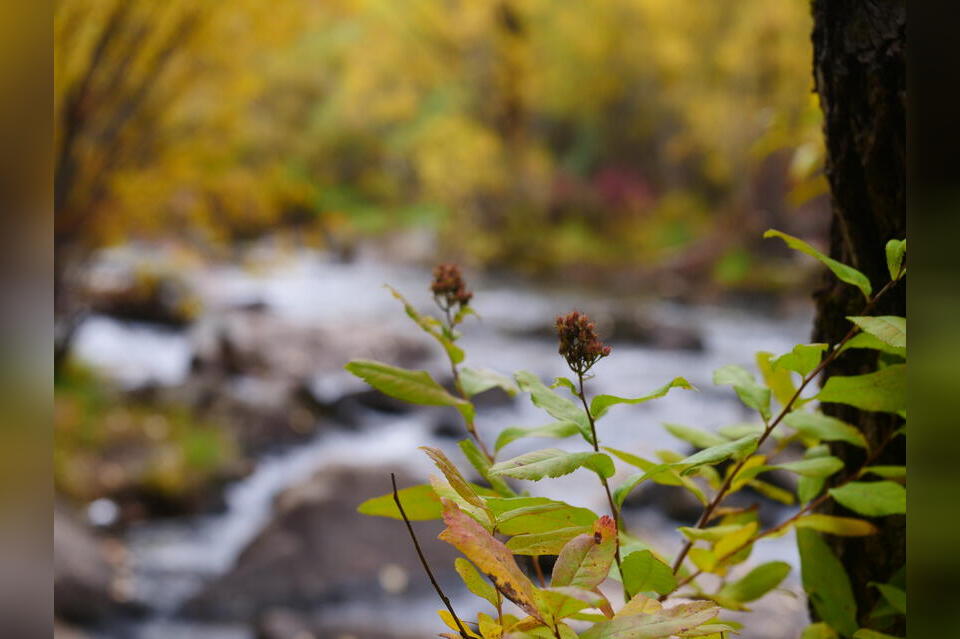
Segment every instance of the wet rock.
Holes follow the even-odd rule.
[[[328,468],[281,493],[276,500],[273,519],[241,553],[232,569],[209,585],[185,605],[185,613],[199,618],[248,619],[274,606],[304,610],[339,601],[360,599],[371,602],[424,595],[431,590],[402,523],[395,520],[361,515],[356,512],[357,505],[367,498],[388,493],[390,486],[388,468],[368,470]],[[457,551],[435,538],[443,527],[440,521],[413,522],[420,541],[438,579],[446,588],[456,587],[458,580],[452,566]],[[418,483],[400,473],[397,482],[402,486]]]
[[[282,608],[272,608],[267,610],[257,618],[255,626],[256,639],[316,639],[317,635],[314,631],[314,627],[307,615],[293,610]]]
[[[125,320],[144,322],[179,328],[189,325],[197,316],[201,307],[200,300],[183,274],[170,265],[146,260],[131,261],[105,259],[90,269],[84,282],[82,294],[87,304],[93,312]]]
[[[125,603],[126,595],[118,578],[119,572],[115,563],[111,562],[103,542],[63,508],[57,507],[54,512],[54,611],[57,617],[68,622],[83,624],[95,623],[123,612],[133,612],[132,608]]]
[[[346,624],[329,620],[323,610],[311,613],[282,608],[271,608],[258,616],[255,625],[256,639],[422,639],[422,635],[402,631],[402,623],[390,624],[371,620],[360,623]]]

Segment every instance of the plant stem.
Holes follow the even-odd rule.
[[[803,515],[813,510],[830,498],[830,492],[826,492],[812,500],[791,517],[780,524],[758,534],[743,543],[725,555],[732,556],[750,545],[763,538],[781,531],[793,524]],[[836,485],[835,488],[839,488],[859,478],[865,469],[876,461],[884,449],[896,436],[895,431],[871,453],[858,470]],[[703,569],[699,569],[682,580],[678,582],[674,590],[661,596],[658,600],[663,601],[671,594],[703,573]]]
[[[464,420],[466,429],[477,444],[481,451],[490,463],[494,463],[494,457],[489,451],[477,432],[473,420],[465,417]],[[460,378],[458,367],[448,353],[448,357],[449,361],[455,389],[462,399],[469,402],[469,398],[463,388]],[[454,330],[455,324],[450,312],[450,308],[441,305],[446,321],[446,328],[452,336]]]
[[[622,568],[619,533],[622,527],[622,520],[620,511],[611,493],[607,479],[598,473],[599,478],[604,489],[617,530],[615,542],[615,560],[623,582],[625,600],[629,601],[632,597],[625,583]],[[591,413],[585,396],[584,387],[583,371],[578,370],[578,395],[585,410],[591,431],[593,450],[599,452],[599,443],[594,419]]]
[[[813,370],[805,376],[798,388],[773,421],[767,424],[756,445],[756,451],[765,442],[786,415],[790,413],[796,401],[808,384],[820,374],[840,354],[842,347],[861,330],[855,324],[842,339],[836,344]],[[753,455],[746,456],[737,463],[727,477],[711,501],[705,507],[700,517],[693,527],[697,529],[704,527],[709,521],[713,513],[727,495],[733,480],[746,463]],[[870,298],[862,311],[861,315],[867,314],[881,297],[900,280],[891,280],[874,295]],[[672,566],[673,574],[677,573],[695,541],[691,539],[686,539]]]
[[[406,526],[422,565],[429,579],[438,595],[453,618],[457,626],[462,639],[471,639],[469,635],[463,626],[450,601],[443,592],[436,580],[429,566],[420,546],[409,520],[404,511],[398,492],[395,476],[395,474],[391,473],[391,480],[393,488],[393,498],[398,508]]]

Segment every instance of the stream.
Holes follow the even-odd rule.
[[[425,478],[434,468],[415,447],[434,444],[460,459],[454,439],[438,437],[422,414],[391,415],[371,412],[365,423],[352,430],[323,429],[311,440],[260,456],[252,473],[226,487],[223,512],[137,524],[124,533],[131,563],[134,597],[150,607],[148,617],[104,632],[102,638],[144,639],[254,639],[254,631],[247,625],[202,623],[180,618],[178,606],[211,579],[227,571],[243,548],[270,520],[274,496],[331,463],[373,468],[388,464],[404,466],[412,476]],[[711,376],[714,369],[733,362],[752,369],[755,351],[785,352],[808,337],[812,308],[784,317],[719,306],[687,306],[659,301],[618,298],[616,305],[635,305],[656,322],[700,334],[703,350],[668,350],[612,340],[613,354],[595,367],[587,392],[634,396],[651,391],[677,376],[685,376],[699,391],[674,390],[665,398],[634,407],[614,407],[599,425],[601,443],[653,459],[657,449],[687,450],[659,425],[669,421],[711,430],[752,418],[730,389],[713,386]],[[382,284],[391,283],[420,308],[429,308],[428,270],[385,263],[367,254],[346,265],[318,252],[300,251],[290,255],[263,254],[254,268],[229,265],[196,269],[188,278],[202,300],[205,314],[255,302],[287,320],[307,326],[376,323],[416,338],[418,331]],[[467,318],[462,341],[469,365],[507,372],[527,369],[547,380],[566,373],[553,339],[533,335],[556,315],[575,308],[602,319],[613,308],[602,292],[540,287],[494,278],[472,280],[478,318]],[[195,338],[203,323],[180,332],[93,315],[81,326],[76,338],[76,356],[122,385],[179,384],[187,377]],[[747,637],[796,637],[806,618],[793,534],[759,542],[744,568],[778,558],[796,567],[780,590],[755,605]],[[413,607],[405,603],[402,614],[383,606],[372,608],[359,599],[336,606],[345,626],[355,619],[376,616],[432,637],[439,629],[432,597]],[[477,424],[482,438],[490,443],[505,426],[539,426],[551,420],[522,396],[516,402],[480,410]],[[547,483],[525,483],[530,492],[605,512],[605,499],[594,483],[577,472]],[[675,523],[660,513],[634,510],[625,513],[629,529],[663,552],[674,553],[680,542]],[[318,373],[309,381],[315,396],[330,399],[362,389],[362,384],[338,368]],[[501,454],[506,458],[549,445],[579,451],[583,443],[572,438],[564,440],[523,439],[509,445]],[[466,614],[474,604],[461,592],[453,601]],[[440,374],[445,366],[438,353],[424,368]],[[620,461],[614,485],[632,472]]]

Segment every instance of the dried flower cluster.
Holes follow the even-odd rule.
[[[467,289],[458,265],[446,263],[448,264],[440,264],[434,268],[431,289],[439,305],[445,310],[449,310],[457,306],[461,308],[468,305],[474,294]]]
[[[610,347],[603,344],[596,334],[596,326],[586,315],[574,311],[566,315],[556,317],[556,327],[560,344],[559,352],[566,360],[572,371],[582,375],[588,370],[600,359],[609,355],[611,351]]]

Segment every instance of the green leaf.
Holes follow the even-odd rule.
[[[892,280],[897,280],[904,274],[906,269],[903,265],[903,260],[906,250],[906,239],[902,240],[891,239],[886,245],[885,250],[888,268]]]
[[[608,602],[603,595],[579,587],[567,586],[560,586],[540,589],[536,590],[538,605],[541,610],[548,611],[553,620],[557,620],[567,618],[585,608],[596,608]],[[571,636],[576,639],[576,633]]]
[[[842,565],[818,533],[812,530],[802,528],[797,530],[798,547],[800,554],[803,586],[818,616],[833,628],[846,636],[852,635],[859,627],[856,619],[857,609],[849,579]]]
[[[842,352],[851,349],[870,349],[877,350],[904,358],[906,357],[906,348],[898,348],[891,346],[872,335],[868,333],[860,332],[843,345],[839,352]]]
[[[499,387],[512,397],[516,395],[519,391],[517,384],[509,377],[489,369],[476,369],[464,366],[459,369],[460,381],[464,392],[469,396],[473,396],[491,389]]]
[[[421,521],[438,519],[442,518],[442,506],[440,500],[430,485],[418,485],[399,490],[398,495],[409,520],[414,521]],[[392,493],[369,499],[360,504],[357,509],[359,513],[367,515],[387,517],[402,520],[400,512],[397,507]]]
[[[580,535],[590,533],[592,530],[592,526],[576,526],[543,532],[516,535],[510,538],[506,543],[507,548],[516,555],[531,555],[535,556],[546,555],[558,555],[566,544],[572,539]]]
[[[549,386],[550,389],[559,388],[557,387],[563,386],[567,388],[573,396],[579,396],[579,392],[577,387],[575,383],[570,379],[566,377],[556,377],[554,383]]]
[[[721,598],[727,598],[745,603],[759,599],[771,590],[777,587],[789,573],[791,569],[790,564],[780,561],[772,561],[758,566],[753,569],[744,577],[734,582],[728,583],[722,588],[718,594]]]
[[[649,549],[631,553],[622,559],[623,578],[627,591],[634,593],[653,591],[662,594],[672,592],[676,586],[677,582],[672,572],[671,568],[656,558]]]
[[[442,324],[435,318],[421,314],[406,300],[404,296],[391,286],[387,285],[392,295],[403,304],[406,314],[423,330],[441,344],[453,364],[457,364],[463,361],[464,357],[463,350],[457,347],[454,343],[442,330]]]
[[[691,478],[683,477],[674,469],[670,469],[654,476],[650,479],[658,484],[674,486],[682,486],[692,493],[700,502],[706,505],[708,499],[698,485]],[[625,462],[647,471],[659,465],[654,462],[646,460],[630,453],[609,447],[603,448]]]
[[[897,316],[848,316],[847,319],[857,325],[862,331],[873,336],[892,347],[906,350],[906,318]]]
[[[897,479],[906,477],[906,466],[886,465],[880,466],[869,466],[864,469],[864,474],[872,473],[872,474],[889,479]]]
[[[874,525],[866,521],[858,519],[820,514],[811,514],[800,517],[793,523],[796,528],[807,528],[839,536],[868,536],[876,533],[877,529]]]
[[[768,498],[787,505],[791,505],[795,502],[794,495],[790,492],[772,484],[756,479],[748,481],[747,485]]]
[[[592,443],[592,435],[585,411],[571,400],[561,396],[545,386],[536,375],[527,371],[520,371],[514,376],[521,390],[530,394],[532,403],[546,411],[551,416],[561,422],[572,422],[578,425],[581,433],[588,443]]]
[[[479,448],[474,440],[470,439],[463,439],[458,444],[464,455],[477,471],[490,485],[498,494],[505,496],[514,496],[515,492],[510,487],[502,478],[493,476],[489,472],[491,464],[487,457]]]
[[[713,382],[717,385],[728,385],[732,386],[743,403],[759,412],[765,420],[771,418],[770,405],[771,391],[759,384],[751,374],[741,367],[736,365],[728,365],[716,370],[713,375]]]
[[[534,437],[539,437],[564,438],[577,434],[582,431],[579,424],[571,421],[557,421],[543,426],[530,428],[514,427],[510,427],[503,430],[499,435],[495,443],[495,450],[498,451],[507,445],[521,438]]]
[[[893,585],[881,583],[870,583],[880,591],[886,601],[895,609],[900,613],[906,615],[907,613],[907,598],[904,590]]]
[[[783,368],[798,373],[804,378],[817,367],[821,362],[824,351],[827,349],[828,345],[824,343],[814,343],[812,344],[799,344],[794,347],[790,353],[787,353],[771,361],[771,365],[775,368]]]
[[[495,464],[490,471],[492,475],[504,475],[518,479],[539,480],[545,477],[554,478],[568,474],[581,467],[585,467],[606,478],[611,477],[615,471],[612,460],[605,453],[589,452],[578,452],[572,453],[556,449],[544,449],[524,454],[509,460]]]
[[[837,632],[827,624],[820,622],[807,626],[804,630],[800,639],[838,639]]]
[[[806,503],[817,497],[822,490],[825,484],[825,478],[806,477],[801,475],[798,480],[797,485],[797,495],[801,503]],[[810,459],[829,456],[829,447],[823,444],[819,444],[811,447],[805,452],[804,459]]]
[[[752,521],[736,530],[726,535],[716,542],[713,548],[713,552],[718,562],[740,553],[745,548],[741,548],[745,544],[751,540],[757,529],[758,525],[756,521]]]
[[[798,461],[779,464],[771,467],[790,471],[800,475],[811,477],[827,477],[835,473],[844,467],[843,461],[833,456],[823,456]]]
[[[580,635],[580,639],[660,639],[688,631],[704,624],[714,618],[720,610],[716,605],[707,601],[697,601],[689,603],[680,604],[653,614],[635,614],[616,617],[610,620],[598,623]]]
[[[871,282],[864,274],[850,266],[841,263],[827,256],[800,239],[773,229],[764,232],[764,238],[779,237],[792,249],[797,250],[817,259],[826,266],[843,282],[856,286],[863,294],[865,298],[869,299],[872,292]]]
[[[765,351],[756,352],[756,364],[766,385],[772,392],[777,401],[783,406],[787,406],[797,391],[789,370],[779,367],[774,367],[772,363],[773,354]]]
[[[605,415],[611,406],[619,404],[637,404],[642,403],[665,396],[672,388],[680,388],[688,390],[696,390],[696,388],[685,379],[681,377],[676,377],[671,381],[648,394],[637,398],[626,398],[604,394],[595,396],[591,402],[590,407],[590,412],[594,419],[598,419]]]
[[[575,507],[560,501],[555,501],[544,498],[517,498],[521,499],[535,500],[539,502],[512,509],[497,515],[498,528],[500,532],[509,535],[544,532],[556,529],[574,526],[590,526],[597,519],[597,515],[587,508]],[[488,499],[487,503],[493,510],[495,501],[502,502],[507,500]],[[499,503],[495,507],[501,507]]]
[[[869,629],[859,629],[853,634],[853,639],[900,639],[900,638],[884,633]]]
[[[690,540],[704,540],[714,542],[726,536],[743,528],[743,524],[726,524],[705,528],[683,527],[678,528],[678,531]]]
[[[744,422],[723,426],[717,429],[718,434],[728,439],[738,439],[750,435],[761,435],[764,430],[763,424],[749,423]]]
[[[472,404],[449,393],[425,371],[409,370],[370,360],[353,360],[345,366],[345,369],[385,394],[411,403],[423,405],[454,406],[459,410],[467,421],[472,421],[474,414],[474,408]]]
[[[496,590],[476,569],[470,561],[459,556],[455,561],[455,568],[470,592],[484,599],[496,607],[498,604],[498,598]]]
[[[698,448],[707,448],[722,445],[729,442],[729,440],[710,432],[704,430],[673,423],[664,423],[663,425],[666,430],[676,437],[693,445]]]
[[[673,465],[682,468],[681,475],[687,475],[701,465],[713,465],[731,458],[739,459],[755,451],[758,439],[758,435],[748,435],[739,439],[705,449],[686,458]]]
[[[852,376],[833,376],[829,378],[817,398],[822,402],[829,402],[849,405],[863,410],[895,413],[906,408],[906,364],[894,364],[868,374]]]
[[[554,565],[551,581],[551,587],[566,586],[588,589],[598,586],[607,576],[614,561],[617,542],[617,529],[612,517],[604,516],[594,522],[592,534],[584,534],[571,539],[562,549]]]
[[[814,413],[800,410],[791,412],[783,418],[783,422],[803,435],[822,441],[842,441],[863,448],[868,446],[862,433],[853,426],[833,417],[828,416],[821,413]]]
[[[863,515],[876,517],[897,514],[904,514],[906,510],[906,490],[901,484],[891,481],[880,481],[878,482],[851,482],[839,487],[830,489],[829,493],[836,501],[851,510]]]

